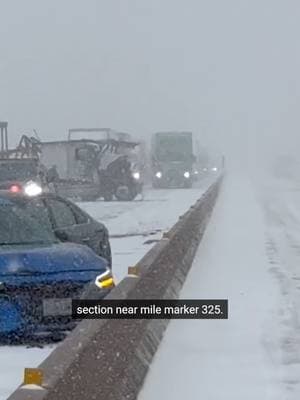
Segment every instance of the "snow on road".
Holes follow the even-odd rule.
[[[187,211],[189,207],[197,201],[207,188],[211,181],[207,180],[199,184],[194,189],[156,190],[150,189],[145,193],[145,197],[143,201],[126,202],[122,203],[118,202],[107,203],[103,201],[79,204],[83,208],[98,220],[104,222],[109,230],[111,238],[111,243],[113,254],[113,268],[115,277],[117,281],[123,278],[127,273],[128,266],[133,265],[161,238],[163,231],[167,230],[173,226],[177,221],[180,215]]]
[[[279,348],[279,353],[277,359],[282,383],[287,394],[285,398],[295,400],[300,398],[300,232],[299,228],[300,224],[300,188],[298,184],[292,185],[289,183],[273,182],[272,186],[269,185],[262,190],[261,200],[264,205],[265,216],[267,223],[267,253],[271,266],[271,271],[279,286],[281,295],[278,307],[278,314],[273,328],[278,331],[278,335],[276,344]],[[274,347],[273,342],[271,348],[269,346],[270,353]]]
[[[127,267],[137,262],[160,238],[164,230],[168,230],[187,209],[198,200],[210,182],[206,181],[192,189],[158,190],[146,190],[144,201],[122,202],[98,202],[82,203],[78,204],[97,219],[105,223],[109,230],[111,237],[111,243],[113,255],[113,269],[116,280],[120,281],[127,273]],[[22,346],[0,347],[0,400],[4,400],[21,383],[24,367],[36,367],[53,351],[53,346],[47,346],[42,349],[37,348],[27,349]]]
[[[229,298],[229,320],[177,320],[171,321],[146,379],[144,387],[139,396],[139,400],[166,399],[176,400],[189,399],[222,400],[295,400],[300,398],[300,291],[300,233],[299,229],[300,213],[300,195],[299,188],[273,182],[268,187],[256,185],[243,177],[230,176],[225,181],[210,223],[200,246],[192,268],[181,294],[181,298]]]
[[[5,346],[0,348],[0,400],[6,400],[13,390],[15,390],[22,381],[23,377],[24,368],[28,368],[37,367],[50,353],[53,350],[54,346],[48,346],[43,349],[33,348],[27,348],[24,346]]]

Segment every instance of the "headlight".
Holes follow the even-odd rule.
[[[98,288],[103,289],[113,288],[115,285],[113,277],[110,269],[108,269],[103,273],[101,274],[96,277],[95,283]]]
[[[132,175],[134,179],[139,180],[140,178],[140,173],[138,172],[134,172]]]
[[[217,167],[212,167],[212,171],[216,172],[218,169]]]
[[[160,179],[162,177],[162,173],[160,171],[156,173],[155,176]]]
[[[194,172],[195,175],[198,175],[199,173],[196,169]]]
[[[24,187],[24,191],[26,195],[31,196],[36,196],[42,193],[42,189],[41,186],[36,183],[32,181],[29,181]]]
[[[186,171],[185,173],[184,171],[184,177],[186,178],[190,178],[190,172]]]

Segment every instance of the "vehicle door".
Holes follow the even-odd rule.
[[[78,207],[63,199],[53,198],[46,198],[45,201],[49,210],[54,227],[54,230],[58,237],[62,240],[86,245],[93,249],[99,255],[99,246],[104,234],[101,224],[98,224],[94,221]]]

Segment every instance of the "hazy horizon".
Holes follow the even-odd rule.
[[[3,17],[0,28],[1,71],[0,78],[0,120],[8,120],[12,146],[21,133],[31,133],[35,128],[42,139],[52,140],[66,137],[68,127],[110,127],[144,137],[158,130],[192,130],[198,135],[200,142],[213,146],[233,160],[243,163],[248,157],[251,163],[255,156],[265,158],[269,154],[293,152],[299,143],[299,67],[300,59],[298,47],[300,5],[297,1],[255,0],[248,1],[234,0],[209,2],[197,0],[179,1],[165,0],[57,1],[41,2],[34,0],[8,2],[0,0]]]

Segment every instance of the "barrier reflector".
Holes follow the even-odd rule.
[[[25,368],[24,373],[24,385],[29,385],[33,384],[36,385],[41,386],[43,382],[43,372],[41,369],[35,368]]]
[[[136,266],[131,266],[129,267],[128,268],[128,275],[133,275],[138,276],[140,271],[139,272],[139,268]]]

